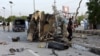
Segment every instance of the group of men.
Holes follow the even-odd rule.
[[[10,31],[10,27],[9,29],[10,25],[9,27],[10,23],[11,22],[7,22],[7,25],[6,23],[6,22],[3,22],[2,27],[3,25],[3,29],[5,32],[6,25],[8,28],[8,32]]]
[[[73,40],[72,39],[72,34],[73,28],[73,24],[72,19],[74,18],[69,18],[68,27],[67,25],[67,30],[69,34],[67,38],[68,38],[69,41]],[[9,27],[10,23],[8,21],[6,25],[6,22],[3,22],[2,27],[3,25],[3,28],[4,32],[7,25],[8,29],[8,33],[10,31]]]

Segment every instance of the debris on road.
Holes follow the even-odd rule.
[[[20,39],[20,37],[13,37],[12,40],[14,42],[18,42]]]
[[[13,53],[17,51],[13,48],[11,48],[9,49],[10,53]]]
[[[64,50],[69,48],[70,47],[66,44],[58,42],[48,42],[48,48],[59,50]]]
[[[58,54],[54,51],[56,50],[52,49],[52,53],[49,55],[53,55],[58,56]]]
[[[10,53],[21,52],[25,50],[24,48],[15,48],[17,49],[13,48],[11,48],[9,49]]]
[[[0,42],[0,45],[7,45],[7,43],[5,42]]]
[[[39,43],[38,46],[38,48],[42,48],[46,47],[46,42],[45,44],[43,43]]]

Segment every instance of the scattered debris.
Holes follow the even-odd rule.
[[[0,45],[7,45],[7,43],[5,42],[0,42]]]
[[[48,48],[59,50],[64,50],[69,48],[69,45],[68,45],[64,43],[52,41],[53,42],[48,42]]]
[[[21,52],[25,50],[26,49],[22,48],[17,49],[19,48],[13,49],[15,48],[11,48],[9,49],[10,53]]]
[[[82,55],[80,52],[79,55]]]
[[[24,48],[19,48],[21,49],[16,49],[16,52],[20,52],[24,51]]]
[[[44,48],[46,45],[46,43],[39,43],[38,46],[38,48]]]
[[[13,42],[18,42],[20,39],[20,37],[15,37],[13,38],[12,39]]]
[[[37,53],[39,52],[34,52]]]
[[[73,55],[68,55],[71,56]]]
[[[13,48],[11,48],[9,49],[10,53],[13,53],[17,51]]]
[[[52,49],[52,53],[49,55],[53,55],[58,56],[58,54],[54,51],[56,50]]]

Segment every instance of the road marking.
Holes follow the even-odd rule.
[[[28,51],[35,56],[41,56],[37,54],[34,52],[34,51],[29,49]]]

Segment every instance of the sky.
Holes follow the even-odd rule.
[[[32,13],[34,12],[34,0],[0,0],[0,16],[7,17],[11,16],[11,7],[10,9],[11,4],[8,2],[11,1],[13,2],[12,7],[12,15],[21,16],[25,16],[23,15],[27,16]],[[45,11],[45,13],[53,13],[52,6],[54,4],[54,0],[35,0],[35,10]],[[78,6],[80,0],[56,0],[56,5],[58,10],[62,10],[62,6],[68,6],[69,8],[69,12],[75,12]],[[79,14],[84,14],[87,10],[86,2],[88,2],[88,0],[83,0],[81,6],[79,10]],[[5,7],[5,9],[1,8],[4,7]]]

